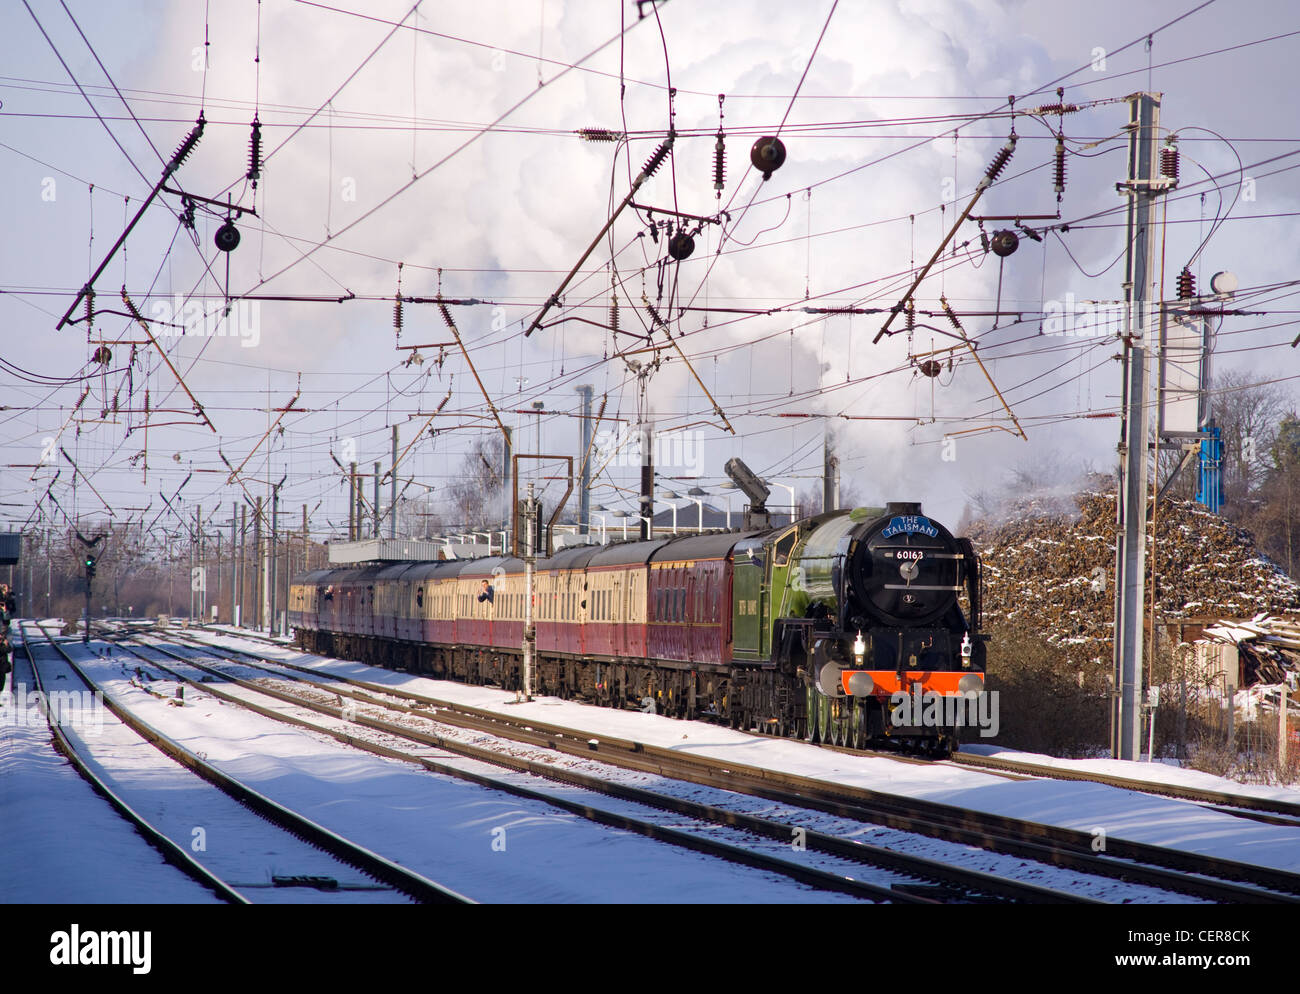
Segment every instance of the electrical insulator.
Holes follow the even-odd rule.
[[[93,288],[88,287],[85,294],[85,319],[88,327],[93,325],[93,311],[94,293]]]
[[[620,311],[618,301],[616,296],[612,296],[610,301],[609,310],[609,324],[612,331],[615,335],[620,331]]]
[[[444,321],[453,332],[458,332],[456,325],[446,305],[440,302],[438,305],[439,310]]]
[[[964,333],[964,329],[955,313],[945,298],[941,296],[940,301],[941,305],[944,310],[947,317],[952,325],[960,332]]]
[[[724,189],[725,179],[725,144],[723,131],[717,131],[714,153],[713,187],[717,192],[716,196],[720,199],[720,192]]]
[[[1177,279],[1177,293],[1179,299],[1188,299],[1196,296],[1195,283],[1195,278],[1189,268],[1185,266],[1180,273]]]
[[[915,308],[910,302],[905,312],[906,316],[906,329],[909,333],[915,330]]]
[[[201,112],[195,126],[178,147],[166,167],[165,174],[169,176],[178,169],[183,162],[192,152],[202,135],[206,123],[204,114]]]
[[[1165,177],[1176,181],[1179,176],[1180,155],[1177,145],[1167,145],[1161,149],[1161,175]]]
[[[986,186],[995,181],[1012,156],[1017,140],[1017,136],[1013,134],[1008,137],[1008,142],[1001,148],[987,170],[982,185]]]
[[[395,298],[393,320],[394,328],[399,338],[403,326],[403,303],[399,294]]]
[[[1058,135],[1056,141],[1054,175],[1054,187],[1059,199],[1065,188],[1066,176],[1066,170],[1065,147],[1063,135]]]
[[[666,140],[659,146],[645,164],[638,179],[642,181],[651,177],[663,162],[674,143],[675,136],[671,133]]]
[[[251,127],[249,166],[246,176],[252,183],[255,189],[261,174],[261,161],[260,148],[261,144],[260,121],[255,114]]]
[[[591,142],[615,142],[620,140],[624,137],[622,132],[615,131],[610,129],[593,127],[579,128],[576,133],[584,140]]]

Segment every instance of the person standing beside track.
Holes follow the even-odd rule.
[[[9,637],[11,621],[16,607],[16,600],[6,584],[0,584],[0,692],[4,691],[7,675],[12,670],[11,661],[11,645]]]

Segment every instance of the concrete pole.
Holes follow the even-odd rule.
[[[504,431],[504,449],[502,473],[503,486],[502,491],[502,503],[504,507],[504,522],[507,529],[513,528],[515,524],[515,513],[516,509],[510,506],[513,499],[512,481],[512,459],[513,451],[512,428],[506,427]]]
[[[593,430],[592,417],[592,408],[594,389],[592,385],[581,385],[575,388],[582,400],[581,443],[578,456],[582,466],[581,487],[579,499],[579,535],[589,535],[591,470],[590,461],[587,457],[590,447]]]
[[[349,522],[348,541],[356,540],[359,528],[356,518],[357,505],[356,494],[356,462],[350,463],[349,478]]]
[[[532,674],[535,639],[532,604],[533,600],[533,582],[536,551],[535,543],[537,508],[534,494],[536,485],[529,481],[525,509],[525,560],[526,570],[524,634],[523,641],[523,682],[522,693],[524,701],[531,701]]]
[[[237,601],[232,617],[237,625],[243,625],[245,622],[243,609],[245,598],[247,548],[247,504],[240,504],[239,513],[240,522],[239,531],[239,537]]]
[[[268,619],[272,635],[280,635],[279,628],[277,610],[278,576],[278,499],[279,483],[272,487],[272,503],[270,527],[271,531],[269,553],[269,614]]]
[[[253,560],[254,564],[253,579],[254,627],[260,630],[264,621],[263,604],[264,587],[263,578],[263,554],[261,534],[263,498],[259,496],[255,498],[253,537]]]
[[[230,583],[231,599],[231,609],[229,617],[231,624],[235,624],[235,607],[238,602],[237,559],[237,529],[239,516],[238,512],[239,506],[236,502],[232,502],[232,513],[230,542],[231,562],[231,579]]]
[[[398,455],[398,425],[394,424],[392,428],[392,435],[391,444],[392,448],[390,482],[389,534],[389,538],[395,540],[397,536],[397,481],[396,470]],[[304,514],[304,536],[306,533],[305,512]]]
[[[206,620],[206,586],[205,539],[201,504],[196,509],[196,530],[200,578],[199,601],[199,622]]]
[[[1154,271],[1155,251],[1154,202],[1161,190],[1155,185],[1158,177],[1159,99],[1153,94],[1139,93],[1130,97],[1129,148],[1129,178],[1124,188],[1128,196],[1127,229],[1128,261],[1125,288],[1126,299],[1124,428],[1122,446],[1123,466],[1120,484],[1115,597],[1114,672],[1117,695],[1112,713],[1112,753],[1116,759],[1137,760],[1141,752],[1141,708],[1142,704],[1149,421],[1148,343],[1152,338],[1150,285]]]

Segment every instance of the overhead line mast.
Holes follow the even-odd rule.
[[[1158,153],[1160,94],[1138,93],[1130,97],[1128,180],[1118,186],[1128,198],[1127,225],[1126,309],[1124,343],[1124,426],[1120,449],[1122,461],[1118,499],[1114,641],[1114,680],[1111,735],[1112,756],[1119,759],[1137,760],[1141,753],[1142,660],[1144,633],[1149,414],[1148,343],[1155,341],[1151,287],[1155,247],[1154,202],[1169,184],[1161,178]]]

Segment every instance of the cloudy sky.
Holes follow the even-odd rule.
[[[864,501],[915,500],[954,524],[974,492],[997,487],[1014,467],[1114,468],[1121,348],[1105,302],[1123,298],[1126,96],[1145,89],[1162,94],[1161,128],[1181,149],[1180,183],[1163,204],[1154,292],[1168,299],[1185,264],[1205,291],[1215,271],[1237,273],[1239,310],[1218,325],[1215,364],[1295,387],[1298,280],[1300,117],[1291,94],[1300,39],[1300,7],[1278,2],[930,2],[828,3],[402,2],[179,0],[166,3],[31,0],[3,6],[1,323],[0,513],[12,526],[157,515],[182,484],[176,507],[228,519],[230,505],[282,479],[284,507],[308,506],[317,538],[346,522],[346,493],[336,461],[389,467],[392,425],[399,426],[399,484],[408,499],[446,491],[469,447],[497,427],[475,377],[435,305],[407,303],[397,336],[394,294],[465,301],[448,306],[485,391],[523,450],[580,455],[577,386],[589,383],[604,410],[594,503],[630,508],[637,461],[616,439],[637,418],[637,363],[659,437],[660,489],[718,491],[724,461],[738,455],[768,480],[802,491],[820,486],[823,431],[832,426],[845,481]],[[972,214],[1019,216],[1037,235],[1004,260],[982,250],[979,223],[967,221],[917,292],[918,328],[873,342],[884,316],[940,244],[1013,129],[1016,153]],[[90,323],[83,303],[57,325],[153,188],[202,110],[204,135],[166,186],[215,203],[160,192],[96,281]],[[538,331],[524,336],[672,126],[674,150],[581,265]],[[779,133],[788,160],[765,181],[748,163],[751,144]],[[686,214],[696,249],[680,263],[667,256],[671,210]],[[941,296],[960,314],[989,378],[938,315]],[[247,175],[253,114],[261,122],[262,163],[255,190]],[[1064,133],[1068,181],[1058,204],[1053,176],[1057,133]],[[718,127],[725,133],[726,186],[714,191],[713,162]],[[229,214],[242,238],[228,255],[213,240]],[[609,129],[622,141],[583,141],[580,128]],[[620,333],[608,329],[611,294],[619,301]],[[1047,112],[1061,86],[1072,113]],[[553,496],[555,467],[535,472]],[[122,288],[149,328],[130,317]],[[937,355],[938,377],[919,369]]]

